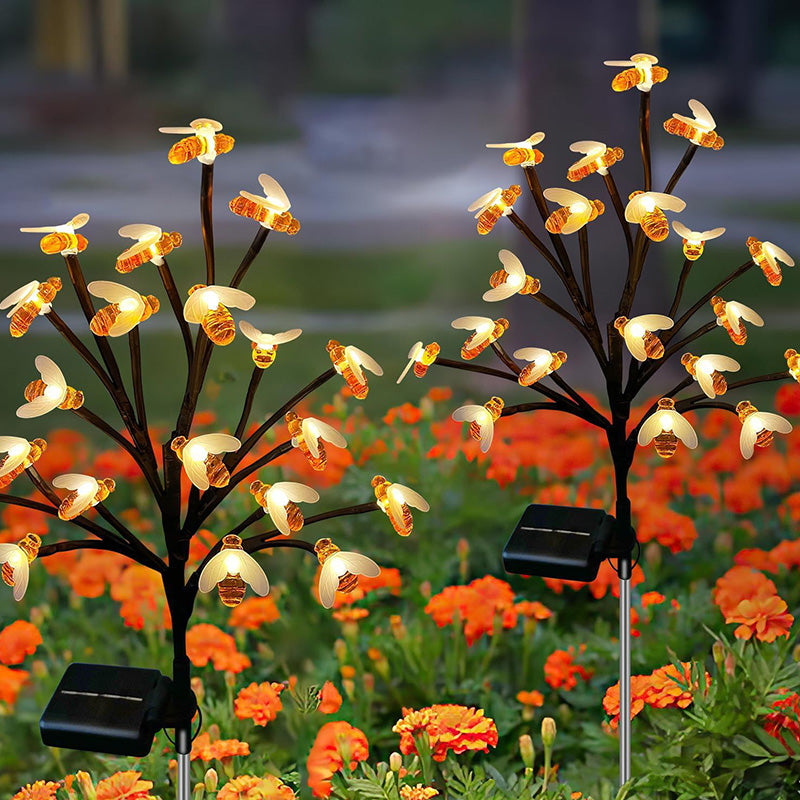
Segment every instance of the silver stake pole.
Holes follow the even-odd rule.
[[[177,753],[177,800],[191,800],[190,771],[190,753]]]
[[[619,612],[620,616],[619,639],[619,663],[620,701],[619,738],[620,762],[619,767],[620,785],[624,784],[630,779],[631,773],[631,631],[630,623],[631,615],[631,595],[630,591],[631,563],[629,558],[619,559],[619,581],[620,597]]]

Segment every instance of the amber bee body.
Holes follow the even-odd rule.
[[[265,597],[269,592],[269,582],[263,570],[251,555],[244,551],[241,538],[233,533],[223,537],[220,550],[207,561],[200,574],[197,589],[202,593],[208,593],[216,587],[221,601],[226,607],[234,607],[240,604],[246,592],[248,583],[255,593]]]
[[[218,488],[227,486],[230,480],[230,473],[220,457],[216,454],[208,452],[202,462],[209,485]],[[188,441],[185,436],[178,436],[173,439],[170,445],[171,449],[176,453],[181,461],[184,461],[184,451]]]
[[[413,368],[414,375],[419,378],[424,377],[428,370],[429,366],[434,363],[440,351],[439,343],[433,342],[425,347],[422,341],[418,341],[410,349],[408,355],[409,360],[406,366],[396,382],[397,384],[401,383],[410,370]]]
[[[648,77],[642,68],[633,67],[623,71],[616,75],[612,81],[612,89],[616,92],[624,92],[636,87],[648,80]],[[650,82],[655,83],[663,82],[668,76],[668,69],[657,66],[651,66]]]
[[[335,369],[341,374],[354,396],[358,399],[363,399],[367,396],[369,389],[366,381],[360,381],[350,366],[346,356],[345,347],[335,340],[329,340],[326,348],[328,352],[332,363]]]
[[[800,356],[795,349],[790,348],[785,351],[784,356],[787,362],[788,369],[794,379],[800,383]]]
[[[319,441],[318,446],[318,454],[315,456],[310,450],[306,441],[302,427],[302,421],[295,412],[290,412],[285,415],[285,420],[287,424],[288,432],[312,468],[317,471],[324,471],[327,464],[327,455],[324,442]]]
[[[674,399],[667,397],[659,399],[656,411],[644,421],[640,429],[637,440],[640,446],[646,446],[652,441],[658,455],[662,458],[671,458],[675,453],[680,440],[690,449],[694,449],[698,443],[697,435],[691,425],[675,408]]]
[[[778,414],[761,412],[747,399],[737,404],[735,410],[741,422],[741,429],[739,442],[741,454],[745,459],[749,459],[753,456],[755,448],[765,448],[770,446],[774,439],[774,432],[785,434],[791,433],[793,427],[789,421]]]
[[[713,370],[710,374],[714,395],[724,395],[727,391],[727,384],[725,376],[717,370]],[[697,377],[697,363],[700,358],[689,353],[682,355],[681,362],[692,377]]]
[[[110,331],[120,316],[124,312],[119,303],[113,303],[98,310],[95,314],[90,323],[90,328],[93,333],[98,336],[108,336]],[[159,311],[160,304],[157,298],[152,295],[142,296],[144,303],[144,308],[137,324],[146,320]]]
[[[516,292],[522,295],[535,294],[540,290],[541,284],[538,279],[526,274],[522,287]],[[510,276],[506,270],[501,268],[490,275],[489,281],[491,288],[497,288],[505,284]]]
[[[177,232],[163,232],[155,243],[142,242],[139,246],[135,245],[127,250],[117,258],[115,268],[119,273],[126,274],[131,272],[140,266],[156,258],[160,258],[170,254],[175,248],[179,248],[182,243],[182,235]]]
[[[234,137],[224,134],[215,134],[211,142],[204,137],[192,136],[181,139],[172,146],[168,153],[168,159],[171,164],[183,164],[195,158],[209,154],[213,150],[214,156],[231,152],[235,143]]]
[[[328,538],[321,538],[315,543],[314,548],[320,564],[324,566],[326,560],[341,550]],[[336,590],[345,593],[351,593],[358,585],[358,576],[348,571],[339,576]]]
[[[288,527],[291,532],[296,532],[302,529],[304,522],[304,518],[302,512],[296,503],[287,499],[285,506]],[[249,491],[259,505],[266,511],[268,511],[268,504],[267,493],[273,487],[269,484],[264,484],[259,480],[255,480],[250,484]]]
[[[67,386],[64,400],[58,405],[58,409],[67,410],[79,409],[84,404],[84,397],[83,392]],[[24,396],[26,401],[30,402],[44,395],[48,385],[42,379],[38,379],[29,383],[24,390]]]
[[[698,383],[700,387],[707,396],[712,399],[727,392],[727,382],[721,371],[737,372],[740,368],[739,363],[729,357],[715,354],[708,354],[698,357],[686,352],[681,358],[681,362],[689,373]]]
[[[782,272],[779,261],[789,266],[794,266],[793,260],[786,251],[770,242],[758,240],[754,237],[748,237],[746,244],[756,265],[761,269],[771,286],[779,286],[782,281]]]
[[[679,212],[685,208],[685,202],[673,195],[656,192],[643,192],[638,190],[631,193],[625,211],[625,217],[626,221],[639,224],[645,235],[653,241],[661,242],[669,235],[669,225],[663,209]]]
[[[764,324],[763,319],[752,309],[740,303],[733,301],[726,301],[717,295],[711,298],[710,303],[717,318],[717,323],[725,329],[733,343],[740,346],[747,342],[748,332],[743,320],[761,328]]]
[[[392,514],[388,514],[389,504],[388,490],[392,484],[382,476],[378,475],[373,478],[371,484],[374,490],[377,502],[381,508],[389,517],[395,531],[401,535],[407,535],[413,530],[413,518],[410,509],[406,503],[401,503],[401,517],[397,521]]]
[[[4,488],[8,486],[26,469],[36,463],[47,448],[47,444],[45,440],[40,437],[28,442],[29,448],[28,453],[20,464],[4,475],[0,475],[0,488]],[[12,456],[6,451],[0,458],[0,471]]]
[[[629,351],[638,361],[643,362],[648,359],[658,359],[664,356],[664,346],[660,339],[653,331],[672,328],[674,323],[670,318],[662,315],[641,315],[630,319],[624,316],[618,317],[614,322],[614,326],[622,336]]]
[[[665,131],[673,135],[677,135],[690,140],[702,147],[720,150],[724,145],[724,141],[722,137],[714,131],[704,131],[687,122],[677,119],[673,117],[664,122],[664,126]]]
[[[689,229],[677,220],[672,223],[673,230],[682,238],[683,251],[685,258],[689,261],[695,261],[703,254],[705,243],[720,236],[725,233],[726,228],[720,227],[703,231],[694,231]]]
[[[218,595],[222,603],[227,607],[236,607],[241,603],[245,596],[247,583],[237,574],[233,576],[229,572],[217,585]],[[225,536],[221,547],[221,551],[232,550],[241,550],[241,541],[238,536],[229,537]]]
[[[63,499],[58,509],[58,517],[66,522],[80,515],[85,509],[85,505],[82,509],[78,507],[78,501],[83,496],[83,491],[75,489],[69,492]],[[97,480],[97,489],[93,496],[89,505],[90,507],[102,502],[115,490],[115,481],[109,478]]]
[[[255,365],[261,369],[266,369],[274,363],[277,353],[276,349],[274,348],[268,350],[260,348],[257,343],[253,342],[251,343],[252,353],[252,359]]]
[[[254,305],[255,299],[247,293],[235,288],[225,286],[198,284],[191,287],[188,292],[189,298],[184,306],[184,319],[193,324],[200,324],[207,337],[216,345],[225,346],[233,341],[236,331],[234,321],[228,306],[248,310]]]
[[[493,321],[489,318],[479,317],[463,317],[451,322],[452,327],[459,329],[475,329],[475,334],[468,339],[461,348],[461,355],[463,359],[470,360],[476,357],[494,342],[498,340],[509,328],[509,321],[503,317]]]
[[[570,167],[567,173],[568,181],[577,182],[597,172],[603,175],[607,173],[608,168],[624,158],[624,150],[619,147],[607,147],[601,143],[589,142],[578,142],[570,148],[575,152],[584,152],[589,149],[588,154]],[[589,144],[593,144],[595,148],[588,148]],[[587,145],[587,147],[576,147],[576,145]],[[594,152],[600,152],[595,157]]]
[[[750,401],[744,400],[737,404],[736,408],[736,412],[743,426],[750,417],[759,411]],[[764,427],[757,433],[754,443],[754,447],[765,448],[771,446],[774,441],[774,431]]]
[[[301,228],[300,222],[288,211],[278,213],[254,201],[238,195],[229,202],[229,208],[236,215],[256,221],[277,232],[284,232],[291,236],[296,234]]]
[[[88,247],[88,240],[82,234],[72,233],[54,232],[44,236],[40,241],[40,248],[44,254],[57,254],[67,250],[77,252],[82,252]]]
[[[289,412],[284,416],[291,438],[292,446],[298,448],[303,454],[312,468],[318,471],[324,470],[327,463],[327,455],[323,439],[339,449],[347,446],[346,440],[340,432],[327,423],[314,417],[300,418],[296,412]]]
[[[645,235],[653,241],[663,241],[669,235],[669,225],[665,214],[658,207],[643,216],[640,223]]]
[[[509,166],[518,166],[523,165],[528,166],[537,165],[542,162],[544,156],[542,152],[536,148],[530,148],[516,147],[508,150],[504,153],[502,158],[504,163]]]
[[[488,207],[478,216],[477,229],[479,234],[484,235],[489,234],[497,222],[513,205],[521,193],[521,187],[518,185],[512,185],[507,189],[502,191],[498,201]]]
[[[5,308],[13,306],[8,315],[10,319],[10,332],[13,337],[18,338],[24,335],[38,315],[42,313],[47,313],[57,293],[62,287],[61,279],[57,277],[51,277],[47,281],[39,283],[32,281],[4,299],[0,308]]]
[[[255,366],[261,369],[266,369],[275,362],[279,345],[292,341],[301,335],[302,329],[298,328],[275,334],[264,333],[243,319],[239,324],[240,331],[252,342],[251,356]]]
[[[500,418],[504,405],[503,399],[493,395],[483,406],[488,412],[491,418],[492,424]],[[479,421],[472,421],[469,426],[468,431],[470,436],[474,439],[480,441],[481,439],[481,425]]]
[[[542,348],[523,348],[514,352],[514,357],[531,361],[519,374],[518,381],[522,386],[530,386],[560,368],[567,360],[567,355],[565,351],[550,352]]]
[[[558,234],[563,232],[570,219],[577,215],[570,208],[562,206],[551,213],[546,221],[545,226],[548,231],[553,234]],[[588,201],[588,215],[584,223],[592,221],[605,212],[605,205],[598,199]]]
[[[32,533],[28,533],[16,545],[22,550],[28,563],[31,564],[37,556],[42,543],[41,538],[36,534]],[[5,584],[11,587],[15,587],[15,567],[7,561],[2,564],[0,571],[0,576]]]
[[[203,316],[200,324],[209,339],[218,345],[225,346],[231,343],[235,336],[235,324],[232,316],[227,307],[220,302],[214,310],[209,310]],[[206,288],[206,284],[197,284],[190,288],[188,292],[190,296],[197,290]]]

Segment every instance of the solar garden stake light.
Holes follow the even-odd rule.
[[[505,548],[503,561],[509,571],[580,580],[592,580],[603,557],[617,558],[620,590],[620,784],[630,779],[630,585],[636,541],[628,489],[628,477],[637,446],[653,445],[660,458],[670,458],[680,445],[697,447],[697,435],[683,413],[706,408],[724,409],[739,416],[742,425],[740,443],[743,458],[772,443],[774,432],[788,433],[792,426],[779,415],[760,412],[746,399],[735,405],[720,398],[725,392],[764,382],[800,377],[800,358],[793,349],[784,353],[788,369],[728,383],[724,372],[736,372],[740,365],[727,355],[688,353],[689,345],[722,328],[734,345],[745,345],[750,326],[763,326],[763,319],[747,305],[720,296],[727,286],[758,266],[772,287],[781,284],[782,265],[793,266],[792,258],[775,244],[747,238],[748,259],[676,317],[691,270],[709,241],[724,233],[724,227],[697,232],[674,220],[672,227],[682,239],[684,262],[670,307],[630,316],[651,244],[669,237],[668,215],[682,212],[686,203],[672,193],[700,147],[719,151],[724,143],[707,108],[696,100],[688,101],[693,117],[675,113],[664,124],[665,132],[688,139],[687,149],[662,192],[653,191],[651,173],[650,90],[669,75],[653,55],[637,54],[625,61],[604,63],[624,69],[611,81],[614,92],[639,90],[639,136],[643,171],[642,182],[624,204],[613,176],[613,165],[625,156],[621,148],[594,141],[574,142],[569,149],[583,156],[567,169],[567,180],[576,184],[595,174],[602,178],[626,244],[627,272],[614,316],[606,319],[597,313],[592,288],[588,227],[605,212],[605,203],[565,188],[542,188],[536,169],[545,155],[536,147],[545,137],[541,131],[520,142],[486,146],[504,148],[503,163],[521,167],[546,235],[537,234],[512,208],[522,192],[518,184],[483,194],[468,210],[476,212],[478,234],[487,235],[504,216],[523,234],[566,289],[572,307],[564,307],[541,289],[545,282],[528,274],[519,258],[507,250],[499,250],[500,268],[491,275],[483,300],[496,303],[520,293],[569,321],[596,358],[605,379],[608,413],[602,413],[561,376],[568,354],[545,347],[525,347],[509,355],[498,341],[510,327],[507,319],[472,315],[453,320],[452,327],[471,331],[461,350],[461,361],[439,357],[439,343],[413,345],[402,380],[411,368],[421,378],[432,366],[464,370],[523,385],[539,396],[533,401],[508,406],[498,395],[479,405],[462,406],[453,413],[453,420],[469,422],[469,435],[480,441],[484,453],[490,448],[495,422],[501,417],[531,411],[558,411],[576,416],[604,431],[614,469],[616,502],[613,518],[595,510],[530,505]],[[651,383],[659,369],[678,353],[688,375],[666,392]],[[639,419],[631,419],[631,406],[645,388],[662,395]],[[502,368],[478,365],[472,360],[491,347]],[[710,319],[688,334],[684,329],[699,312],[711,310]],[[578,241],[576,268],[564,242],[575,233]]]
[[[331,608],[336,591],[353,591],[360,575],[375,577],[380,567],[364,555],[343,551],[328,538],[308,542],[292,536],[302,528],[337,517],[383,510],[396,530],[407,536],[413,524],[408,504],[427,512],[426,500],[412,490],[378,476],[373,480],[374,500],[305,517],[297,504],[318,501],[315,489],[293,481],[266,484],[256,478],[259,471],[297,448],[317,472],[327,467],[326,446],[347,447],[341,432],[321,420],[297,414],[297,404],[339,374],[360,400],[369,392],[365,369],[381,376],[381,367],[365,352],[331,339],[327,349],[332,364],[251,430],[249,426],[257,389],[282,348],[302,333],[299,329],[265,334],[243,319],[238,325],[251,346],[253,370],[234,433],[192,434],[192,426],[212,355],[235,340],[236,328],[231,309],[250,310],[256,299],[239,288],[271,231],[297,234],[301,224],[290,212],[290,202],[280,184],[266,173],[259,176],[261,195],[243,191],[228,204],[233,213],[258,223],[257,233],[228,283],[219,283],[214,255],[212,199],[215,158],[232,150],[234,141],[215,120],[197,119],[186,128],[163,128],[162,132],[183,136],[169,151],[170,163],[201,162],[200,208],[205,268],[204,282],[190,287],[184,304],[166,260],[182,243],[182,235],[148,224],[125,225],[119,232],[135,242],[116,258],[116,271],[124,275],[147,264],[155,265],[182,338],[186,356],[186,382],[171,435],[161,443],[161,465],[147,425],[139,326],[160,310],[159,300],[113,281],[85,279],[79,257],[89,244],[82,231],[90,216],[82,212],[63,225],[21,229],[44,234],[39,244],[46,255],[62,255],[66,275],[28,283],[0,302],[9,312],[11,337],[22,337],[41,315],[58,331],[90,368],[112,400],[122,422],[122,431],[87,408],[92,392],[70,387],[59,365],[44,355],[34,360],[38,376],[27,385],[17,416],[34,419],[57,409],[68,411],[108,436],[134,460],[148,487],[161,521],[165,542],[159,553],[137,537],[110,507],[115,481],[82,474],[59,475],[50,483],[37,471],[36,462],[46,458],[46,440],[0,436],[0,491],[24,474],[45,501],[0,492],[0,501],[59,517],[90,536],[45,543],[31,532],[18,542],[0,544],[2,578],[18,601],[25,595],[31,565],[38,558],[84,549],[109,550],[160,574],[172,622],[173,670],[171,680],[152,670],[73,664],[67,670],[40,723],[45,744],[129,755],[145,755],[160,728],[174,728],[178,764],[177,795],[188,800],[192,721],[198,708],[191,686],[185,636],[198,592],[217,591],[225,606],[237,606],[249,589],[262,596],[269,591],[269,580],[253,555],[265,549],[294,548],[313,555],[321,565],[319,592],[321,604]],[[191,540],[235,487],[248,478],[256,507],[251,514],[223,535],[193,572],[186,570]],[[58,293],[68,280],[75,292],[100,358],[56,311]],[[128,394],[111,340],[128,338],[132,394]],[[268,432],[285,421],[289,436],[264,454],[246,461]],[[272,521],[266,529],[242,539],[245,530],[263,523],[265,515]],[[181,494],[181,469],[192,483],[187,496]],[[93,297],[107,303],[98,308]],[[98,517],[86,515],[94,507]]]

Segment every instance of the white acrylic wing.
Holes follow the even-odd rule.
[[[41,376],[42,381],[49,386],[56,386],[62,392],[66,390],[67,386],[65,379],[61,370],[48,356],[40,355],[36,357],[34,364]]]
[[[648,192],[647,194],[655,203],[657,207],[678,212],[682,211],[685,208],[686,202],[674,195],[657,192]]]
[[[767,430],[773,431],[784,434],[790,433],[794,428],[789,421],[783,417],[774,413],[764,412],[757,412],[759,420],[762,422]]]
[[[162,234],[162,229],[155,225],[143,223],[134,223],[122,227],[118,230],[118,234],[122,237],[129,238],[139,241],[148,240],[156,240],[160,238]]]
[[[669,412],[672,420],[672,429],[675,434],[688,448],[693,449],[697,447],[698,443],[697,435],[694,429],[688,421],[679,412]]]
[[[196,324],[201,323],[203,318],[208,311],[207,304],[203,298],[204,290],[197,290],[189,296],[184,305],[183,312],[184,319],[188,322]]]
[[[292,502],[301,502],[316,503],[320,497],[317,491],[311,487],[298,482],[285,481],[273,484],[272,488],[281,490]]]
[[[296,328],[297,329],[292,329],[272,335],[270,344],[275,345],[285,344],[298,338],[302,333],[302,329]]]
[[[188,456],[183,459],[183,465],[186,472],[187,476],[193,485],[202,491],[208,490],[210,486],[204,462],[195,460]]]
[[[366,556],[358,553],[346,551],[343,551],[336,554],[337,558],[344,563],[348,570],[352,574],[357,574],[372,578],[376,577],[380,574],[381,568],[376,562]]]
[[[517,358],[531,362],[543,356],[548,356],[550,358],[551,352],[543,348],[533,347],[517,349],[513,354],[513,358]]]
[[[209,593],[220,581],[224,580],[228,573],[225,562],[226,558],[230,553],[226,550],[222,550],[212,557],[205,566],[201,573],[198,584],[198,588],[201,593]]]
[[[779,247],[773,243],[770,243],[772,247],[774,257],[778,260],[785,264],[786,266],[793,267],[795,263],[792,257],[783,249]]]
[[[632,223],[638,223],[641,219],[644,213],[643,202],[643,195],[634,195],[629,201],[626,206],[624,215],[627,222]]]
[[[758,327],[764,327],[764,319],[752,309],[736,301],[728,301],[726,305],[726,316],[734,331],[738,333],[741,329],[739,317]]]
[[[689,107],[698,123],[709,130],[713,130],[715,127],[715,121],[709,110],[707,108],[703,103],[695,99],[690,99],[688,102]]]
[[[348,354],[352,354],[357,360],[360,366],[362,366],[377,376],[383,376],[383,369],[373,357],[361,350],[353,346],[348,346],[347,350]]]
[[[605,66],[620,67],[625,67],[634,66],[635,61],[629,60],[607,60],[603,62]]]
[[[758,435],[759,431],[746,422],[742,426],[740,437],[740,452],[745,459],[750,459],[754,452],[754,448]]]
[[[16,409],[16,416],[25,419],[38,417],[48,413],[58,407],[62,399],[49,397],[43,394],[24,404]]]
[[[603,142],[587,140],[580,140],[572,143],[569,147],[570,151],[590,155],[594,155],[595,154],[600,155],[608,148]]]
[[[167,126],[163,127],[159,127],[158,130],[159,132],[167,134],[191,134],[195,133],[195,129],[191,127],[187,126],[180,126],[174,127]]]
[[[424,512],[428,511],[430,507],[428,503],[419,493],[412,489],[401,484],[396,483],[392,485],[399,490],[405,503]]]
[[[409,361],[396,382],[399,385],[415,363],[417,357],[423,349],[423,345],[422,341],[418,341],[413,345],[408,354]]]
[[[504,270],[511,276],[525,279],[526,275],[524,268],[519,258],[513,253],[506,249],[501,249],[498,253],[498,257],[503,266]]]
[[[506,281],[498,286],[488,290],[482,295],[482,299],[487,302],[496,302],[507,299],[517,293],[521,285],[519,284],[515,286],[508,281]]]
[[[485,407],[481,405],[466,405],[456,409],[451,416],[452,419],[457,422],[462,422],[466,421],[471,422],[477,420],[484,412],[488,414],[488,413]]]
[[[629,324],[638,324],[649,331],[666,330],[672,328],[674,324],[673,320],[669,317],[663,315],[653,314],[648,314],[635,317],[630,320]]]
[[[97,493],[98,487],[96,479],[89,475],[73,473],[66,473],[55,477],[52,482],[53,486],[73,491],[78,490],[85,486],[93,484],[93,489],[92,496]],[[89,496],[89,491],[85,493]]]
[[[645,421],[640,428],[637,439],[638,445],[643,446],[648,445],[655,437],[661,433],[663,429],[661,421],[661,417],[665,412],[658,410],[649,417]]]
[[[8,454],[0,469],[0,477],[4,476],[11,472],[23,463],[27,457],[30,451],[30,445],[28,441],[22,437],[8,436],[0,436],[0,451]],[[12,456],[9,451],[16,447],[21,447],[20,452]]]
[[[476,217],[480,216],[484,208],[491,204],[500,194],[502,190],[501,187],[497,187],[482,195],[470,204],[467,208],[468,212],[478,211]]]
[[[267,493],[267,511],[275,526],[278,531],[285,536],[290,536],[291,531],[288,520],[288,513],[285,505],[276,501],[274,494],[270,488]]]
[[[261,173],[258,178],[260,184],[263,190],[269,205],[276,210],[280,212],[286,212],[291,206],[288,196],[276,179],[265,173]]]
[[[13,594],[15,601],[21,601],[26,591],[29,579],[29,563],[27,558],[22,558],[14,568],[12,574],[14,583]]]
[[[455,329],[475,330],[481,326],[489,324],[494,325],[493,321],[491,318],[479,316],[464,316],[456,319],[451,322],[451,327]]]
[[[319,597],[321,605],[326,609],[331,608],[335,599],[335,594],[338,587],[339,579],[330,565],[329,560],[323,565],[320,574],[318,586]]]
[[[689,229],[679,221],[676,220],[672,222],[673,231],[681,237],[688,240],[695,238],[695,234],[698,233]]]
[[[483,453],[487,453],[490,448],[493,439],[494,425],[493,421],[490,419],[480,424],[480,432],[481,436],[480,441],[480,448]]]
[[[111,303],[120,303],[125,300],[132,299],[136,299],[141,301],[141,296],[134,290],[129,287],[115,282],[107,281],[93,281],[86,286],[88,290],[93,296],[104,299]]]
[[[253,590],[258,596],[266,596],[269,592],[269,582],[265,573],[259,564],[250,554],[243,551],[239,551],[240,566],[239,575]]]
[[[218,454],[225,452],[233,452],[239,449],[241,443],[239,439],[231,435],[219,433],[211,433],[192,438],[188,444],[190,446],[196,444],[206,449],[209,453]]]
[[[642,362],[647,361],[647,356],[643,336],[637,336],[633,334],[631,330],[632,326],[630,321],[624,326],[623,333],[624,340],[631,354],[637,361]]]
[[[726,232],[726,227],[718,227],[716,228],[700,232],[700,236],[703,242],[713,239],[717,238]]]
[[[266,345],[264,340],[267,335],[248,322],[244,320],[239,320],[239,328],[242,334],[251,341],[257,344]]]
[[[229,287],[218,286],[210,287],[218,296],[221,303],[229,307],[233,307],[245,310],[251,309],[255,303],[255,298],[248,293],[241,290]]]
[[[304,421],[304,429],[307,422],[312,422],[316,428],[316,436],[322,438],[337,447],[344,448],[348,445],[344,436],[336,429],[327,423],[315,418],[309,418]]]
[[[11,317],[22,303],[26,301],[31,292],[37,289],[39,282],[34,279],[10,294],[0,302],[0,309],[4,309],[13,306],[12,310],[8,313],[7,317]]]
[[[583,203],[588,205],[589,202],[586,197],[574,191],[568,189],[553,187],[544,190],[543,194],[546,199],[565,207],[568,207],[576,203]]]

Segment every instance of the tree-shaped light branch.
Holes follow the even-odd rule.
[[[457,369],[514,382],[544,396],[543,400],[506,405],[501,397],[492,397],[482,405],[465,405],[453,412],[453,419],[469,423],[469,435],[480,441],[484,453],[491,445],[494,423],[501,417],[532,411],[557,411],[572,414],[605,431],[615,475],[616,528],[609,554],[619,559],[622,603],[621,654],[621,708],[630,706],[629,664],[623,658],[629,651],[629,583],[635,539],[628,493],[628,476],[638,444],[652,444],[664,459],[673,455],[680,444],[696,447],[698,437],[682,413],[717,407],[736,414],[742,422],[741,449],[747,459],[756,447],[770,446],[774,432],[787,432],[792,426],[778,415],[759,412],[748,400],[733,405],[718,396],[756,384],[793,378],[800,380],[800,357],[791,349],[784,354],[789,369],[728,383],[723,372],[739,370],[739,364],[728,356],[712,354],[696,356],[685,349],[714,330],[723,329],[737,346],[747,342],[747,325],[764,325],[760,315],[740,302],[724,300],[720,293],[757,265],[773,287],[781,283],[781,264],[794,265],[789,255],[775,245],[750,237],[746,242],[751,257],[700,296],[676,320],[693,267],[708,242],[724,233],[724,228],[696,232],[674,220],[671,226],[682,240],[684,261],[669,308],[631,317],[651,245],[664,241],[671,231],[668,215],[682,213],[686,203],[672,193],[699,149],[719,150],[724,143],[706,106],[695,100],[688,101],[693,117],[676,113],[663,124],[667,134],[684,137],[689,145],[662,193],[652,190],[650,90],[669,74],[652,55],[638,54],[625,61],[605,63],[624,68],[612,81],[614,91],[640,90],[638,127],[643,181],[623,202],[611,171],[624,154],[621,148],[594,141],[574,142],[569,149],[583,155],[567,169],[567,180],[573,185],[600,174],[622,230],[628,258],[626,273],[613,318],[598,312],[593,295],[588,229],[606,209],[601,201],[565,188],[543,189],[537,172],[545,154],[531,146],[546,138],[540,131],[524,141],[488,147],[505,147],[504,164],[522,167],[534,204],[553,249],[513,208],[521,192],[519,184],[486,192],[467,209],[476,213],[478,233],[486,236],[504,216],[519,230],[565,288],[572,306],[566,308],[541,291],[542,281],[528,274],[519,258],[505,249],[498,253],[502,267],[489,277],[491,289],[482,296],[488,302],[503,301],[517,294],[531,297],[574,326],[594,354],[605,380],[608,416],[596,409],[560,373],[568,354],[545,347],[527,347],[508,355],[498,341],[510,326],[505,318],[465,317],[455,320],[452,326],[474,331],[461,348],[461,361],[440,357],[439,343],[413,345],[401,381],[411,368],[420,379],[433,367]],[[688,374],[636,420],[631,420],[632,405],[665,363],[678,354]],[[621,780],[629,778],[630,719],[621,713]],[[490,347],[504,368],[487,367],[472,361]],[[565,241],[576,232],[580,283],[576,276]],[[707,308],[714,313],[687,334],[687,326]],[[696,382],[703,392],[679,397]],[[626,370],[625,349],[632,355]]]

